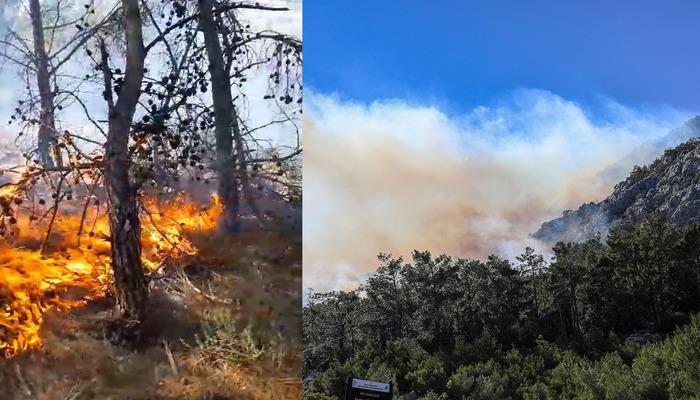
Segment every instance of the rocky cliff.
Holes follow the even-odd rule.
[[[695,137],[673,148],[664,151],[662,155],[649,165],[642,167],[635,167],[627,178],[616,185],[611,195],[599,203],[586,203],[574,211],[565,211],[562,217],[546,222],[532,236],[538,239],[549,242],[560,241],[580,241],[590,238],[599,232],[604,235],[612,228],[619,225],[636,224],[653,211],[658,210],[664,213],[675,223],[682,226],[691,221],[700,222],[700,139]],[[695,117],[690,123],[700,125],[700,118]],[[685,129],[684,134],[690,133]]]

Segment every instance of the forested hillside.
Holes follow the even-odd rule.
[[[700,226],[691,223],[680,229],[660,212],[653,212],[635,227],[614,229],[606,239],[600,236],[582,243],[556,243],[551,261],[529,248],[513,261],[493,256],[485,260],[460,259],[444,255],[436,257],[426,252],[414,252],[411,261],[380,254],[381,265],[359,289],[349,292],[312,293],[304,310],[305,353],[304,376],[306,399],[341,399],[346,377],[351,374],[382,381],[392,381],[403,398],[438,399],[553,399],[565,398],[605,399],[687,399],[700,394],[700,316],[694,313],[700,310]]]

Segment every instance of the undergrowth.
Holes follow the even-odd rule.
[[[172,266],[162,279],[155,280],[152,287],[149,326],[151,341],[135,352],[113,346],[104,338],[103,325],[110,318],[113,304],[110,298],[92,302],[84,308],[68,313],[49,313],[41,332],[44,342],[43,347],[9,360],[0,360],[0,382],[3,400],[148,400],[301,399],[301,251],[299,238],[273,233],[251,233],[226,237],[195,238],[202,253],[178,266]]]

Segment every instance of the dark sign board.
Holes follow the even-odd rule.
[[[392,400],[392,384],[380,382],[371,381],[354,377],[349,377],[347,383],[345,400]]]

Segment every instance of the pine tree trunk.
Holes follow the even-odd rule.
[[[109,128],[106,146],[105,173],[106,186],[109,203],[109,214],[112,254],[112,267],[114,274],[114,290],[120,318],[110,329],[109,338],[113,343],[132,345],[140,340],[140,323],[145,315],[148,292],[141,260],[140,226],[137,189],[132,183],[129,174],[131,164],[128,152],[128,143],[133,117],[141,90],[145,55],[138,0],[123,0],[126,42],[127,41],[125,77],[116,105],[110,107],[109,118]]]
[[[571,306],[572,328],[574,337],[578,336],[579,331],[578,320],[578,310],[576,296],[576,290],[574,286],[570,286],[570,294],[572,303]]]
[[[536,280],[536,274],[533,270],[532,275],[533,296],[535,312],[536,321],[539,323],[539,306],[537,289]]]
[[[224,205],[223,228],[229,231],[236,231],[240,229],[238,216],[240,209],[240,186],[247,188],[248,184],[245,174],[245,158],[243,141],[237,119],[237,115],[232,99],[230,78],[225,65],[216,22],[213,13],[213,0],[199,0],[199,16],[200,28],[203,33],[211,77],[212,91],[212,99],[215,115],[215,126],[217,157],[216,164],[219,177],[219,184],[218,191]],[[238,157],[237,164],[234,156],[233,147],[234,143]]]
[[[696,282],[698,299],[699,303],[700,301],[700,260],[696,260],[696,265],[695,269],[696,275]]]
[[[109,217],[111,237],[112,263],[114,275],[115,293],[118,309],[123,319],[140,321],[144,315],[145,304],[147,296],[147,287],[141,261],[140,225],[138,205],[135,188],[131,187],[127,171],[124,167],[130,162],[122,156],[126,153],[117,151],[109,158],[106,170],[107,192],[109,203]]]
[[[39,159],[42,165],[49,168],[54,167],[54,156],[51,152],[55,153],[55,161],[60,167],[61,161],[60,150],[56,147],[57,141],[54,112],[54,94],[51,88],[48,62],[48,58],[45,47],[44,30],[42,18],[40,0],[29,0],[29,8],[32,26],[37,83],[40,100],[40,108],[38,138],[38,149]]]
[[[563,313],[561,305],[557,306],[559,316],[560,324],[560,331],[564,337],[567,337],[568,335],[563,315]]]

